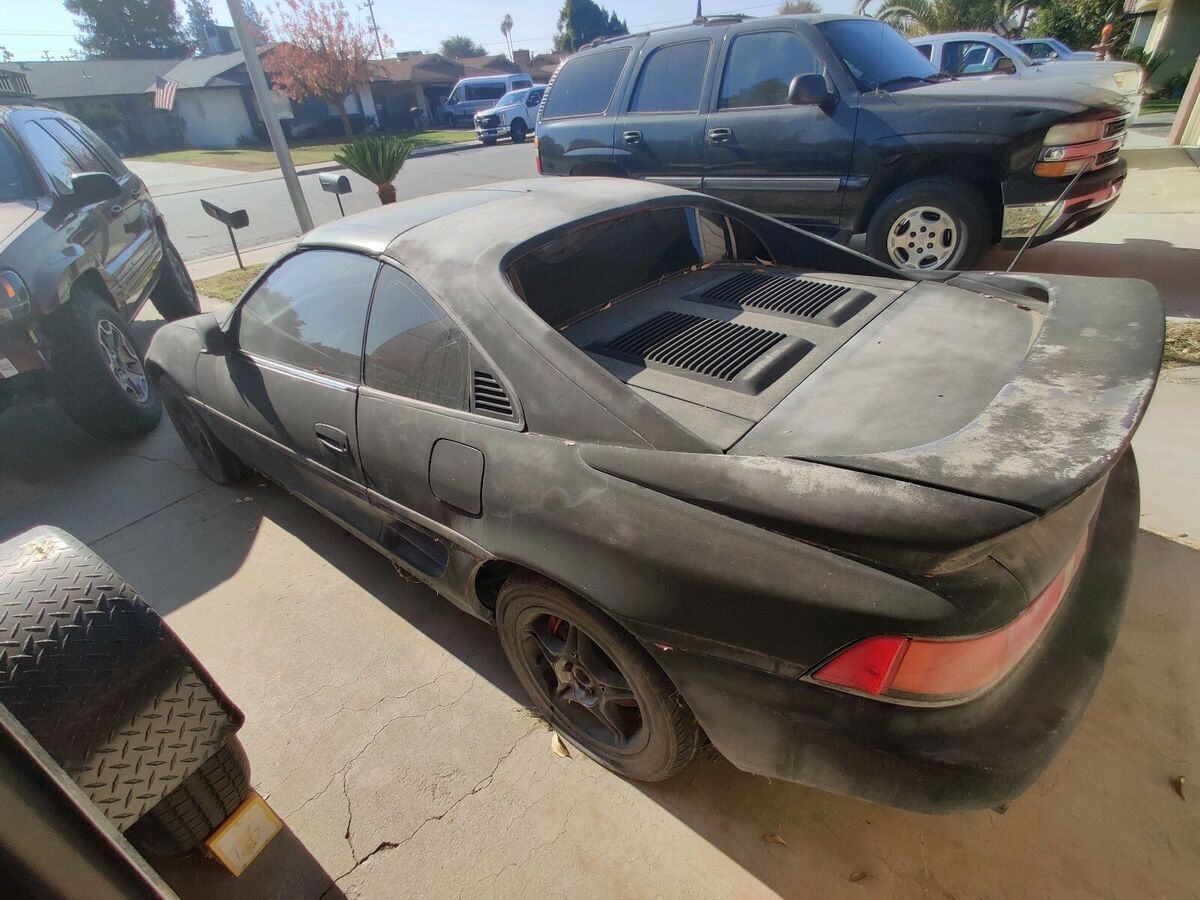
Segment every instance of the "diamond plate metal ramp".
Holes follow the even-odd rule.
[[[164,622],[118,574],[84,544],[62,530],[41,525],[0,545],[0,703],[4,704],[120,830],[125,830],[214,754],[241,725],[243,717]]]

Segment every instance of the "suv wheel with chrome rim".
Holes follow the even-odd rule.
[[[910,270],[950,270],[970,268],[992,240],[986,204],[979,192],[969,184],[954,179],[930,178],[908,183],[887,197],[872,216],[867,233],[867,250],[870,255],[896,268]]]

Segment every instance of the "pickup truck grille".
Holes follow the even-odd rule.
[[[478,126],[484,128],[493,128],[499,126],[499,118],[495,115],[490,115],[488,116],[476,116],[475,121]]]
[[[676,312],[666,312],[654,317],[607,343],[590,348],[597,352],[639,363],[652,362],[689,371],[723,381],[731,381],[744,369],[787,336],[782,333]]]

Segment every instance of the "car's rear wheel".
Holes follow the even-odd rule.
[[[140,351],[124,320],[106,300],[87,287],[75,291],[70,300],[46,319],[45,326],[53,355],[55,395],[61,407],[82,428],[100,437],[121,438],[142,434],[154,428],[161,417],[161,401],[145,371]]]
[[[986,203],[977,190],[965,182],[947,178],[925,178],[906,184],[888,196],[872,216],[867,233],[867,250],[870,255],[896,268],[928,271],[964,269],[973,265],[990,241],[990,229]]]
[[[200,310],[198,296],[193,283],[177,250],[164,233],[162,237],[163,252],[159,280],[151,295],[151,299],[156,309],[166,320],[170,321],[198,314]]]
[[[167,413],[185,447],[202,473],[211,480],[220,485],[229,485],[244,479],[249,473],[248,468],[213,432],[201,418],[178,386],[165,375],[159,379],[158,385]]]
[[[517,144],[524,143],[528,132],[525,124],[522,120],[518,119],[511,124],[510,129],[510,135],[512,143]]]
[[[700,730],[686,702],[646,652],[613,621],[558,585],[533,574],[519,573],[508,578],[497,597],[497,619],[502,647],[534,705],[556,730],[598,763],[625,777],[642,781],[661,781],[679,772],[693,757],[700,743]]]

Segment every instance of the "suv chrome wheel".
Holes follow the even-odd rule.
[[[955,255],[960,239],[960,231],[954,219],[944,210],[931,206],[919,206],[908,210],[900,215],[889,228],[886,246],[890,262],[901,268],[930,270],[942,267]]]
[[[150,397],[150,390],[146,375],[138,355],[124,335],[109,319],[101,318],[97,324],[97,335],[100,344],[107,356],[110,371],[121,388],[135,401],[142,404],[146,403]]]

